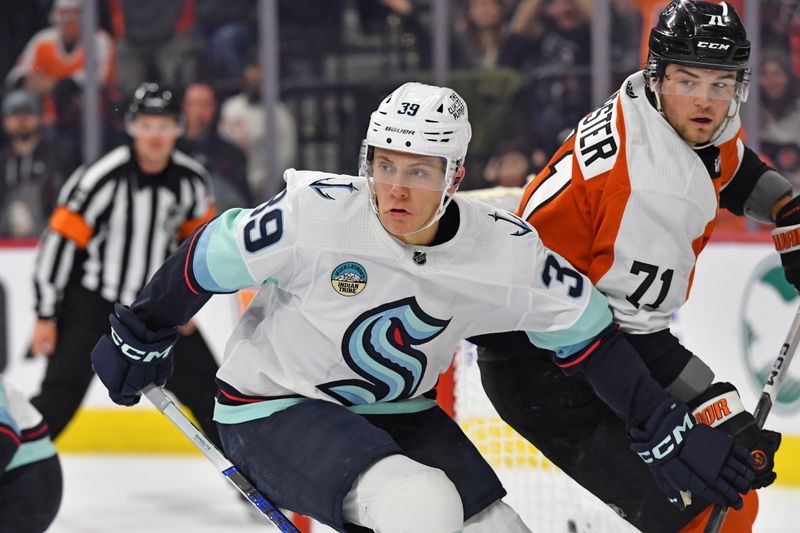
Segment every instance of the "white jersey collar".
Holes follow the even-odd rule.
[[[389,250],[403,268],[412,272],[433,271],[445,268],[463,257],[469,250],[471,244],[470,240],[474,234],[475,220],[473,211],[465,200],[456,195],[453,200],[458,206],[460,212],[459,226],[453,238],[444,243],[433,246],[427,246],[409,245],[392,236],[383,226],[377,216],[370,210],[370,226],[380,242]]]

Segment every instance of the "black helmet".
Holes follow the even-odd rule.
[[[723,70],[742,71],[746,70],[750,52],[750,43],[747,38],[745,29],[736,11],[725,2],[718,3],[684,0],[673,0],[662,12],[656,25],[651,31],[649,39],[649,55],[648,76],[660,78],[669,62],[688,66]]]
[[[130,121],[138,114],[151,115],[160,115],[173,116],[177,120],[180,115],[180,111],[176,96],[171,90],[159,87],[159,84],[152,82],[145,82],[136,89],[133,99],[129,106],[126,119]]]

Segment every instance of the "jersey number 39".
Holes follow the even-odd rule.
[[[286,192],[285,190],[254,210],[244,229],[244,244],[247,251],[253,253],[257,252],[279,241],[283,234],[283,218],[281,209],[277,208],[270,211],[264,212],[267,207],[270,207],[280,201],[285,196]]]

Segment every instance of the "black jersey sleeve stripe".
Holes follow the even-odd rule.
[[[213,294],[199,291],[191,285],[199,286],[193,278],[189,278],[191,269],[190,264],[193,246],[206,225],[204,225],[182,243],[158,270],[144,287],[131,308],[133,312],[151,328],[160,329],[184,324],[196,314],[210,298]]]

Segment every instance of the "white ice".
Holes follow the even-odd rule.
[[[64,474],[64,499],[58,516],[49,533],[218,533],[222,532],[249,533],[276,531],[268,521],[239,500],[232,486],[203,457],[182,455],[99,455],[65,454],[61,458]],[[796,521],[800,491],[772,487],[761,491],[761,508],[754,532],[759,533],[786,533],[799,531]],[[329,528],[315,527],[314,533],[331,532]],[[556,530],[536,533],[561,533]]]

